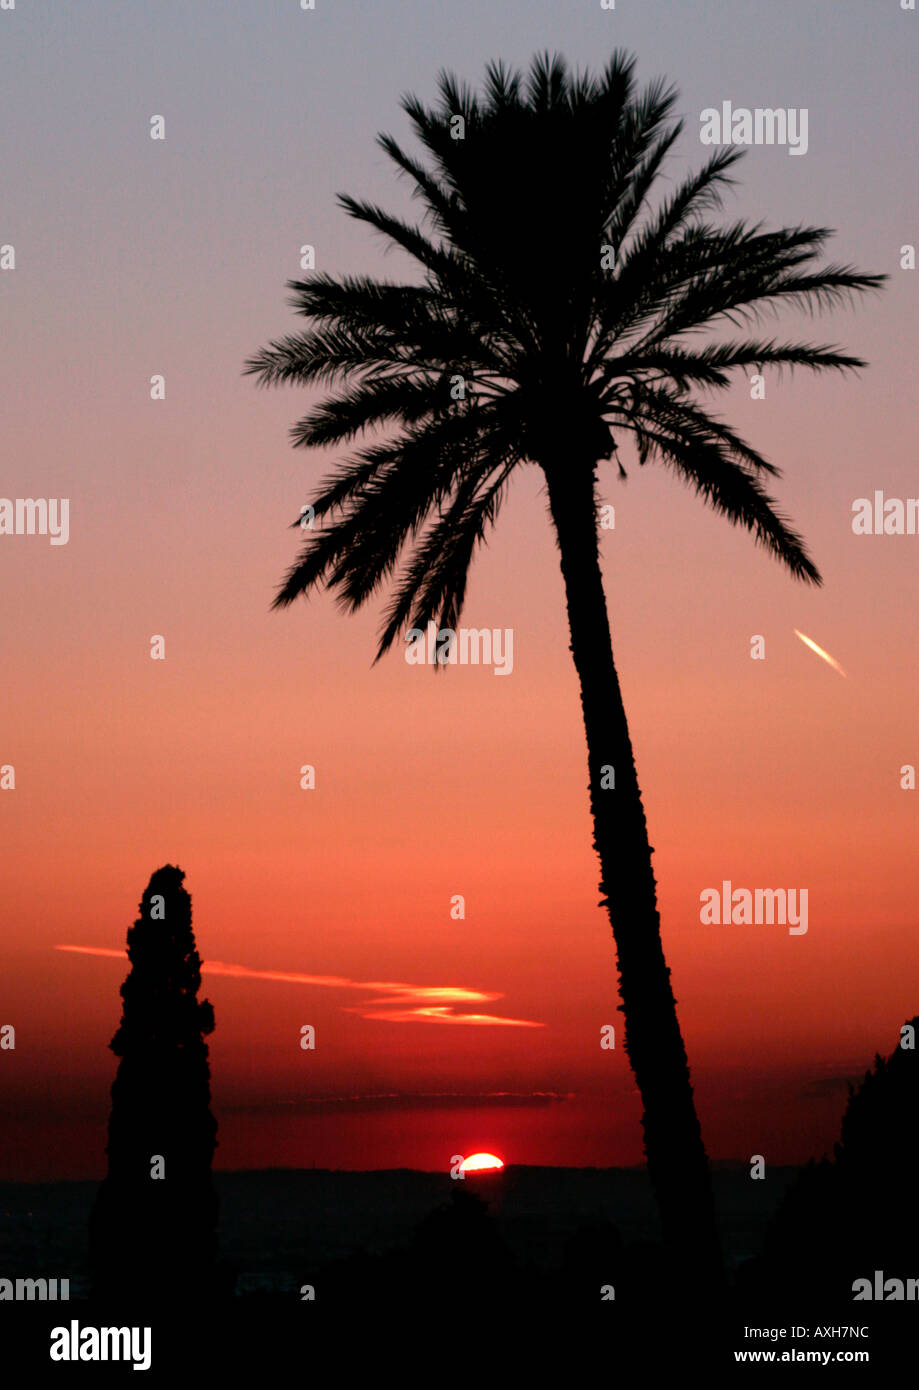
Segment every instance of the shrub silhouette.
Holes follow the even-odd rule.
[[[191,898],[183,886],[184,874],[179,868],[167,864],[152,875],[140,905],[140,915],[126,937],[131,968],[121,988],[123,1019],[110,1045],[121,1059],[112,1089],[112,1107],[108,1132],[108,1172],[95,1201],[89,1230],[95,1294],[164,1299],[207,1296],[214,1288],[217,1204],[211,1173],[217,1126],[210,1109],[210,1074],[205,1036],[215,1028],[212,1005],[197,999],[201,965],[191,925]],[[155,1157],[161,1158],[162,1177],[153,1177]]]
[[[877,1056],[858,1088],[851,1086],[833,1159],[806,1164],[787,1193],[769,1233],[763,1271],[773,1288],[807,1291],[811,1298],[852,1300],[852,1282],[882,1269],[887,1277],[915,1277],[919,1230],[919,1195],[914,1178],[919,1131],[919,1055],[915,1049],[898,1045],[887,1059]],[[918,1017],[912,1019],[913,1039],[919,1030]]]
[[[514,1260],[497,1227],[486,1200],[457,1181],[452,1188],[449,1201],[428,1214],[416,1229],[407,1257],[407,1272],[412,1295],[419,1300],[442,1300],[450,1291],[476,1304],[500,1304],[507,1300],[513,1289]]]

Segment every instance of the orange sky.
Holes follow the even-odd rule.
[[[14,1171],[96,1171],[91,1142],[48,1155],[43,1130],[56,1109],[104,1114],[122,964],[53,950],[61,942],[118,950],[150,871],[167,860],[186,869],[202,956],[255,970],[467,989],[498,997],[466,1010],[537,1022],[541,1029],[385,1021],[359,1010],[380,991],[205,974],[205,991],[218,1012],[211,1046],[222,1161],[436,1166],[474,1146],[527,1162],[621,1162],[638,1160],[638,1113],[624,1054],[599,1049],[601,1025],[618,1022],[612,948],[595,889],[576,689],[567,658],[560,582],[534,478],[521,479],[502,529],[475,572],[468,624],[515,627],[515,673],[501,680],[483,668],[455,667],[438,676],[393,657],[371,670],[371,622],[342,620],[326,600],[283,615],[264,611],[287,537],[266,537],[262,587],[229,604],[177,595],[195,536],[175,517],[175,563],[150,594],[141,579],[122,585],[107,546],[80,540],[48,558],[22,538],[12,575],[33,569],[32,607],[11,605],[20,632],[5,757],[16,765],[17,790],[4,794],[8,951],[2,1019],[17,1023],[17,1049],[7,1082],[32,1117],[4,1157]],[[796,1157],[832,1129],[845,1092],[802,1093],[865,1066],[917,1006],[910,847],[915,801],[899,787],[898,767],[915,755],[908,625],[900,607],[884,611],[882,588],[896,589],[908,539],[839,536],[823,593],[799,593],[756,552],[649,471],[617,489],[617,530],[605,538],[611,611],[652,832],[666,943],[710,1145],[716,1155]],[[807,887],[810,929],[796,938],[780,927],[701,926],[698,895],[727,877],[736,885]],[[887,566],[887,584],[872,578],[873,612],[858,611],[852,588],[868,574],[867,547]],[[817,635],[851,673],[845,681],[794,638],[793,626]],[[317,1108],[317,1097],[406,1096],[389,1114],[366,1101]],[[524,1098],[503,1109],[456,1099],[503,1092]],[[299,789],[299,767],[308,760],[318,769],[315,791]],[[146,655],[151,632],[166,635],[166,661]],[[298,1048],[303,1023],[317,1027],[316,1052]],[[752,633],[766,635],[766,660],[749,659]],[[28,613],[45,614],[41,640],[29,632]],[[466,897],[466,920],[450,918],[455,893]]]

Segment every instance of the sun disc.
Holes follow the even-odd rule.
[[[462,1172],[472,1172],[490,1170],[501,1170],[504,1166],[503,1161],[495,1155],[483,1152],[474,1154],[465,1159],[461,1167]]]

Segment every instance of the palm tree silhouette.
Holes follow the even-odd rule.
[[[720,1281],[721,1261],[708,1166],[661,938],[652,854],[611,642],[598,550],[597,470],[608,459],[625,475],[615,436],[633,437],[640,463],[657,458],[731,521],[745,527],[800,580],[822,582],[802,543],[764,490],[762,478],[779,472],[693,397],[694,388],[725,388],[734,367],[854,368],[865,364],[830,347],[745,337],[699,344],[698,329],[748,322],[785,302],[810,308],[830,306],[885,279],[843,266],[813,267],[829,230],[804,226],[770,232],[742,222],[716,226],[704,215],[717,205],[739,151],[721,148],[654,208],[648,197],[683,125],[671,116],[677,93],[659,81],[637,91],[633,58],[617,50],[600,77],[573,75],[561,57],[538,56],[526,74],[490,63],[482,98],[445,72],[438,78],[439,109],[405,96],[401,102],[429,159],[415,159],[386,134],[378,142],[413,184],[425,214],[416,226],[367,202],[341,195],[340,204],[419,262],[421,284],[321,274],[287,284],[309,330],[271,343],[245,364],[260,383],[335,387],[291,432],[295,446],[335,446],[381,427],[326,479],[311,505],[327,523],[310,538],[274,600],[281,607],[321,585],[333,589],[349,612],[358,609],[388,581],[393,585],[376,659],[409,627],[457,628],[473,554],[492,526],[514,469],[528,463],[542,470],[559,551],[588,748],[589,790],[601,889],[614,932],[627,1051],[642,1098],[645,1153],[660,1204],[665,1240],[703,1275]]]

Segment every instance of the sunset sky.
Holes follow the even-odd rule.
[[[661,74],[677,84],[686,125],[663,188],[703,161],[699,112],[722,104],[809,108],[809,152],[751,148],[723,216],[838,229],[827,258],[891,276],[882,294],[816,320],[785,310],[764,335],[836,343],[871,364],[859,377],[767,377],[764,401],[741,375],[716,408],[785,473],[771,491],[807,538],[825,587],[806,589],[657,465],[602,472],[603,499],[617,510],[602,547],[613,636],[655,854],[664,936],[706,1141],[713,1158],[794,1162],[827,1149],[836,1136],[846,1089],[919,1009],[915,792],[900,788],[900,767],[919,763],[916,536],[852,534],[856,498],[916,496],[915,353],[919,275],[900,268],[902,246],[919,242],[914,94],[919,17],[893,1],[619,0],[613,12],[593,0],[387,4],[336,0],[137,5],[88,0],[75,7],[22,4],[0,14],[1,244],[15,245],[15,270],[1,271],[2,497],[70,498],[70,540],[0,535],[3,604],[0,764],[15,766],[15,789],[0,791],[1,1023],[16,1026],[16,1050],[0,1051],[0,1178],[101,1177],[124,959],[118,957],[150,873],[165,862],[184,868],[200,953],[218,1025],[210,1041],[219,1166],[448,1167],[454,1154],[495,1153],[509,1163],[607,1165],[641,1160],[640,1106],[621,1040],[613,942],[599,899],[587,804],[585,746],[556,553],[536,470],[521,471],[472,576],[464,625],[514,630],[513,674],[457,665],[437,675],[394,654],[372,667],[381,605],[347,619],[328,596],[270,613],[275,588],[299,548],[292,522],[333,459],[291,448],[287,433],[310,399],[294,389],[259,392],[241,365],[264,342],[301,327],[286,302],[305,242],[323,271],[415,279],[415,269],[336,207],[339,190],[408,212],[408,191],[374,141],[379,130],[407,137],[400,93],[431,99],[442,66],[477,84],[489,58],[525,65],[538,49],[600,67],[617,45],[636,53],[640,84]],[[700,923],[700,893],[722,885],[808,889],[809,929]],[[844,677],[795,637],[796,628],[835,657]],[[166,140],[148,138],[152,115],[165,116]],[[316,766],[316,789],[300,789],[301,765]],[[165,375],[166,400],[149,399],[153,374]],[[302,1025],[316,1028],[316,1050],[300,1049]],[[153,634],[165,637],[166,660],[150,659]],[[607,1023],[617,1025],[616,1050],[599,1046]],[[752,636],[765,637],[765,660],[750,659]]]

